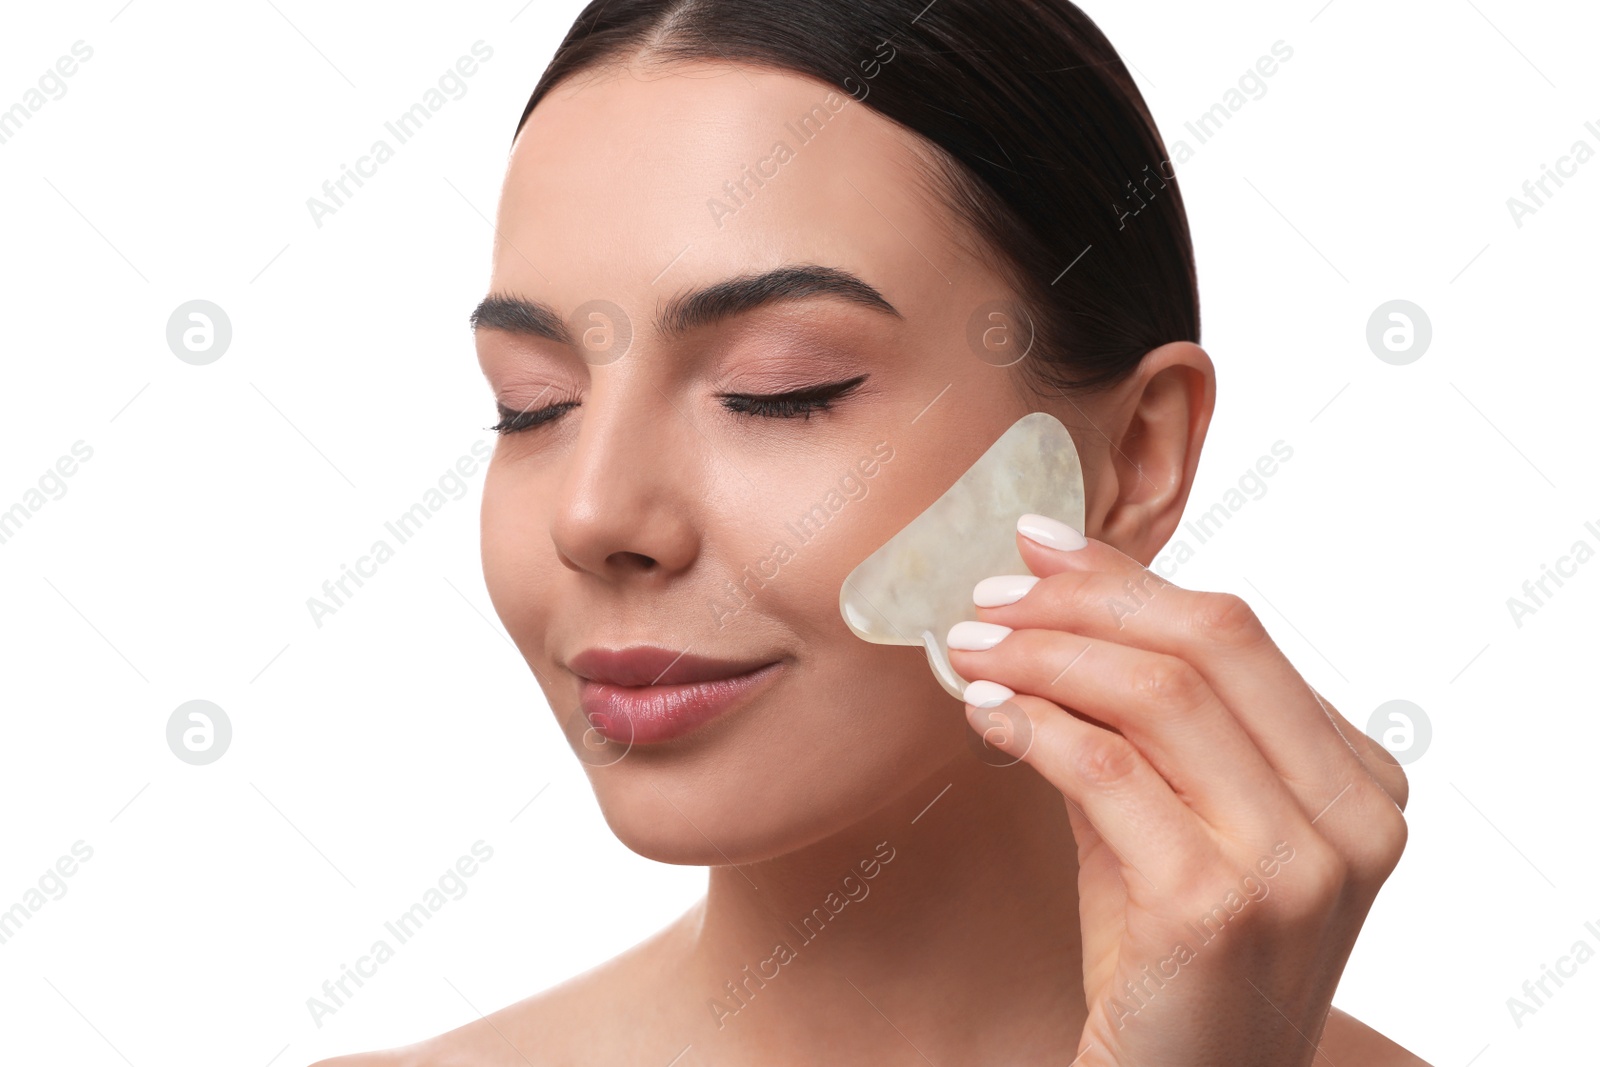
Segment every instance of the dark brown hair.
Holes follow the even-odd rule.
[[[1136,367],[1144,352],[1173,340],[1199,341],[1200,316],[1193,251],[1181,197],[1156,126],[1129,72],[1096,24],[1066,0],[593,0],[577,18],[533,91],[516,130],[553,86],[570,76],[641,55],[660,60],[738,61],[807,75],[843,90],[936,146],[933,169],[950,210],[984,242],[989,259],[1014,286],[1034,324],[1033,356],[1025,362],[1037,387],[1090,389],[1119,381]]]

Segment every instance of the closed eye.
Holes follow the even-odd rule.
[[[725,408],[736,414],[770,418],[809,418],[811,414],[828,410],[834,402],[852,392],[864,382],[869,375],[861,375],[844,381],[823,384],[778,394],[722,394],[720,398]],[[485,428],[501,435],[522,432],[554,421],[569,410],[580,406],[578,401],[569,400],[537,408],[514,410],[502,404],[497,404],[498,423]]]
[[[780,394],[759,395],[730,393],[720,396],[726,409],[736,414],[744,414],[770,418],[808,418],[811,414],[829,409],[832,403],[856,389],[869,376],[861,375],[848,380],[809,387]]]
[[[486,429],[502,435],[515,433],[530,429],[554,420],[567,410],[578,406],[577,402],[563,402],[540,408],[517,411],[500,404],[496,405],[499,421]]]

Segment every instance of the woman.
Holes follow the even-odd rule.
[[[473,315],[480,362],[502,417],[481,511],[484,570],[494,604],[585,765],[611,830],[642,856],[710,867],[708,895],[659,935],[562,985],[420,1044],[327,1064],[787,1064],[794,1063],[1419,1064],[1423,1062],[1329,1004],[1366,912],[1404,847],[1406,782],[1396,762],[1311,690],[1238,597],[1179,589],[1145,569],[1178,526],[1214,406],[1215,369],[1200,346],[1195,271],[1182,200],[1153,121],[1125,68],[1096,26],[1065,0],[603,0],[582,12],[530,99],[517,131],[501,200],[489,295]],[[1055,516],[1021,516],[1016,542],[1031,575],[998,575],[973,590],[979,619],[950,633],[953,668],[974,682],[963,709],[938,686],[921,649],[863,643],[840,620],[837,591],[850,570],[940,495],[1016,418],[1051,411],[1072,431],[1084,466],[1087,538]]]

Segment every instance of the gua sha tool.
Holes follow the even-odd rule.
[[[962,700],[966,682],[950,666],[945,639],[951,625],[977,618],[972,589],[981,579],[1002,574],[1031,574],[1016,548],[1016,523],[1021,514],[1034,513],[1060,519],[1082,533],[1084,522],[1084,488],[1079,456],[1068,430],[1051,414],[1036,411],[1019,419],[938,499],[853,570],[840,588],[840,611],[848,627],[863,640],[879,644],[922,646],[941,685],[955,698]]]

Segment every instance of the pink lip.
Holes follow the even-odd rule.
[[[579,697],[583,714],[594,729],[609,740],[627,744],[652,744],[681,736],[722,715],[779,674],[781,662],[715,660],[650,646],[637,646],[620,650],[588,649],[569,660],[569,668],[581,678]]]

